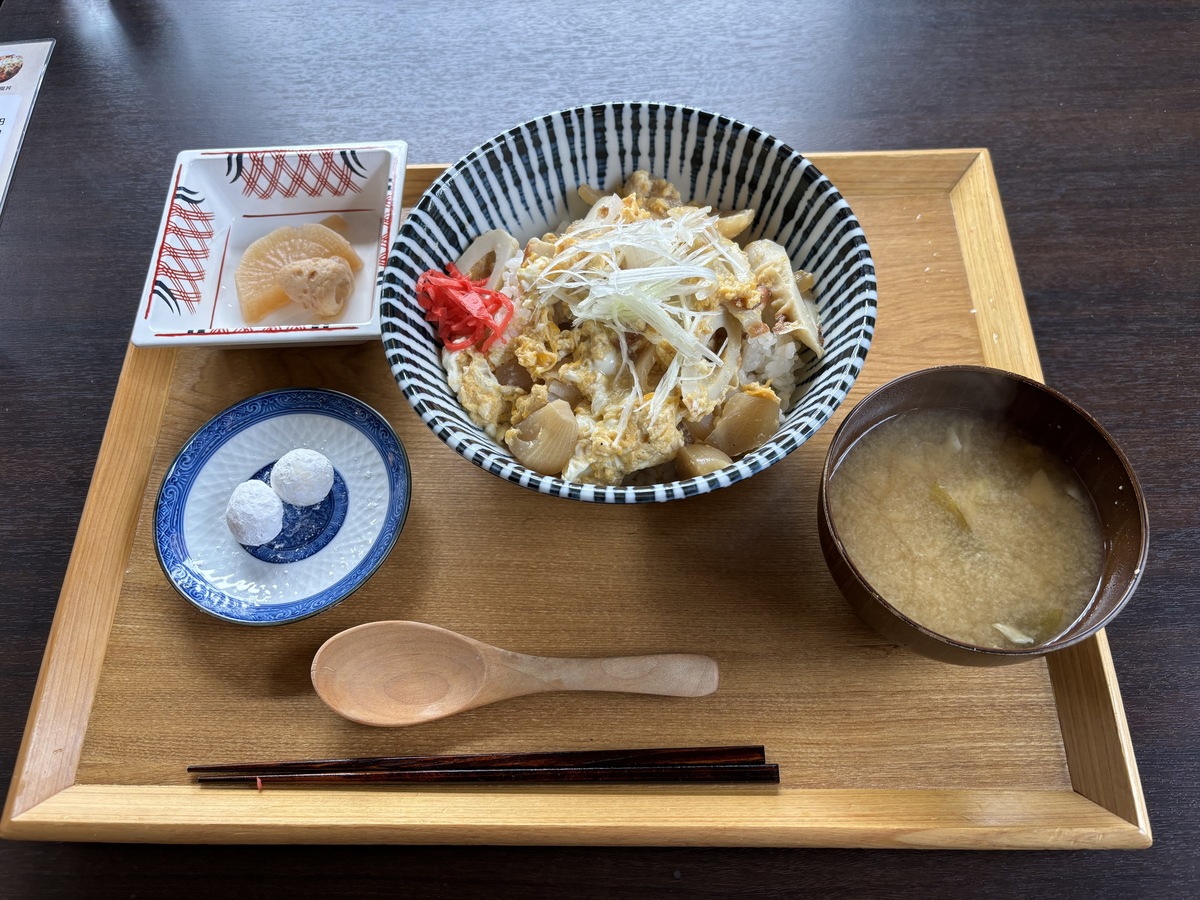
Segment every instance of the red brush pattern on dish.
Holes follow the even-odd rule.
[[[394,198],[393,187],[396,175],[396,167],[394,163],[393,169],[389,176],[388,189],[386,195],[378,261],[378,266],[381,270],[386,267],[388,254],[390,249],[390,237]]]
[[[241,175],[244,195],[265,199],[278,195],[289,199],[302,192],[311,198],[326,195],[341,196],[362,190],[354,181],[355,172],[331,150],[312,153],[293,154],[252,152],[244,154],[246,163]]]
[[[201,301],[200,289],[204,279],[205,265],[211,251],[210,242],[214,234],[212,223],[215,214],[201,207],[204,198],[178,185],[180,170],[177,174],[167,221],[156,264],[154,282],[166,281],[175,299],[184,303],[190,313],[194,314]],[[149,303],[145,312],[148,317],[150,309]]]
[[[225,244],[222,254],[217,276],[218,292],[228,254],[228,248],[232,232],[231,228],[227,233]],[[209,328],[212,328],[215,320],[218,304],[214,302],[210,318]]]
[[[304,147],[306,148],[275,148],[269,152],[277,154],[286,153],[314,153],[337,152],[343,149],[338,147],[324,148]],[[218,149],[216,150],[206,150],[197,152],[199,156],[227,156],[231,154],[241,154],[248,155],[255,152],[268,152],[264,151],[239,150],[235,149]],[[376,150],[389,148],[373,145],[353,147],[354,151]]]
[[[335,214],[342,215],[350,213],[372,212],[372,208],[353,208],[347,209],[337,208],[313,210],[300,210],[292,212],[251,214],[247,213],[242,215],[243,219],[266,218],[274,218],[294,216],[311,216],[329,214]]]
[[[361,325],[291,325],[287,326],[279,325],[278,326],[223,328],[212,328],[205,330],[194,330],[178,332],[156,332],[157,336],[162,338],[175,337],[194,337],[217,336],[237,334],[298,332],[305,331],[347,331],[360,330]]]

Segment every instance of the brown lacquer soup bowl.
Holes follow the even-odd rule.
[[[1010,664],[1041,656],[1083,641],[1109,623],[1132,597],[1144,569],[1148,550],[1148,515],[1143,494],[1127,459],[1113,440],[1089,414],[1060,393],[1023,376],[984,367],[948,366],[917,371],[889,382],[868,395],[847,415],[832,441],[823,470],[818,501],[818,529],[825,560],[839,588],[855,612],[883,637],[932,659],[961,665],[988,666]],[[1058,458],[1073,472],[1092,503],[1099,528],[1102,558],[1096,588],[1080,614],[1055,636],[1030,646],[999,648],[965,642],[937,633],[904,614],[869,582],[849,552],[830,503],[830,484],[850,451],[870,430],[904,413],[935,409],[958,410],[987,416]]]

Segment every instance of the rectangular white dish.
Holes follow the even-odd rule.
[[[274,344],[359,341],[380,337],[377,291],[387,254],[399,226],[400,210],[394,200],[403,188],[408,145],[401,141],[318,146],[193,150],[178,155],[131,338],[136,346],[261,346]],[[321,222],[334,214],[345,222],[345,236],[365,263],[341,314],[319,321],[308,311],[292,303],[251,326],[242,317],[233,274],[248,245],[280,226]]]

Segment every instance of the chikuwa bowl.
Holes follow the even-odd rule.
[[[995,369],[972,366],[944,366],[909,373],[882,386],[860,401],[843,421],[831,443],[821,478],[818,502],[818,529],[822,550],[834,580],[854,611],[883,637],[927,657],[944,662],[974,666],[1003,665],[1039,657],[1087,639],[1110,622],[1132,597],[1144,569],[1148,550],[1148,518],[1144,496],[1126,457],[1105,430],[1086,412],[1062,394],[1029,378]],[[904,412],[944,408],[961,410],[991,416],[1063,461],[1079,478],[1094,504],[1102,539],[1103,565],[1097,588],[1081,614],[1065,631],[1043,643],[1008,650],[968,644],[934,632],[902,613],[871,585],[847,550],[829,505],[829,485],[841,463],[857,442],[874,427]]]
[[[392,248],[379,295],[383,341],[392,372],[414,410],[439,438],[466,459],[498,477],[531,490],[575,500],[609,503],[661,502],[694,496],[741,482],[786,457],[826,423],[851,388],[863,364],[875,328],[876,282],[873,261],[860,224],[834,185],[802,154],[761,130],[726,117],[683,106],[651,102],[597,104],[552,113],[516,126],[479,146],[439,176],[405,221]],[[587,209],[576,193],[581,184],[611,192],[639,168],[671,181],[690,202],[717,210],[755,208],[758,217],[748,231],[749,239],[769,238],[784,246],[793,265],[815,275],[814,293],[825,345],[820,361],[808,350],[797,375],[797,390],[777,432],[762,445],[712,474],[653,484],[607,486],[574,482],[528,469],[473,422],[449,384],[438,338],[416,299],[415,285],[422,272],[452,263],[481,232],[501,227],[523,243],[582,216]]]

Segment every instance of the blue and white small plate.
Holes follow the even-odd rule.
[[[229,148],[182,151],[176,160],[131,339],[137,346],[202,346],[250,347],[302,343],[349,343],[377,338],[380,334],[377,293],[389,248],[398,231],[407,152],[404,141],[262,148]],[[251,325],[243,318],[234,275],[248,246],[281,226],[326,223],[332,214],[341,220],[337,227],[363,262],[342,311],[332,318],[315,318],[311,312],[291,302]]]
[[[155,540],[158,559],[169,581],[191,604],[218,618],[242,624],[273,625],[300,620],[337,604],[359,588],[385,560],[404,525],[411,494],[411,475],[406,453],[390,424],[377,412],[349,395],[322,389],[283,389],[263,393],[236,404],[209,421],[184,446],[164,477],[155,509]],[[298,447],[322,452],[335,466],[335,483],[329,495],[316,506],[301,508],[285,505],[284,531],[274,542],[253,549],[239,544],[227,527],[224,511],[235,486],[253,478],[266,479],[276,459]]]

